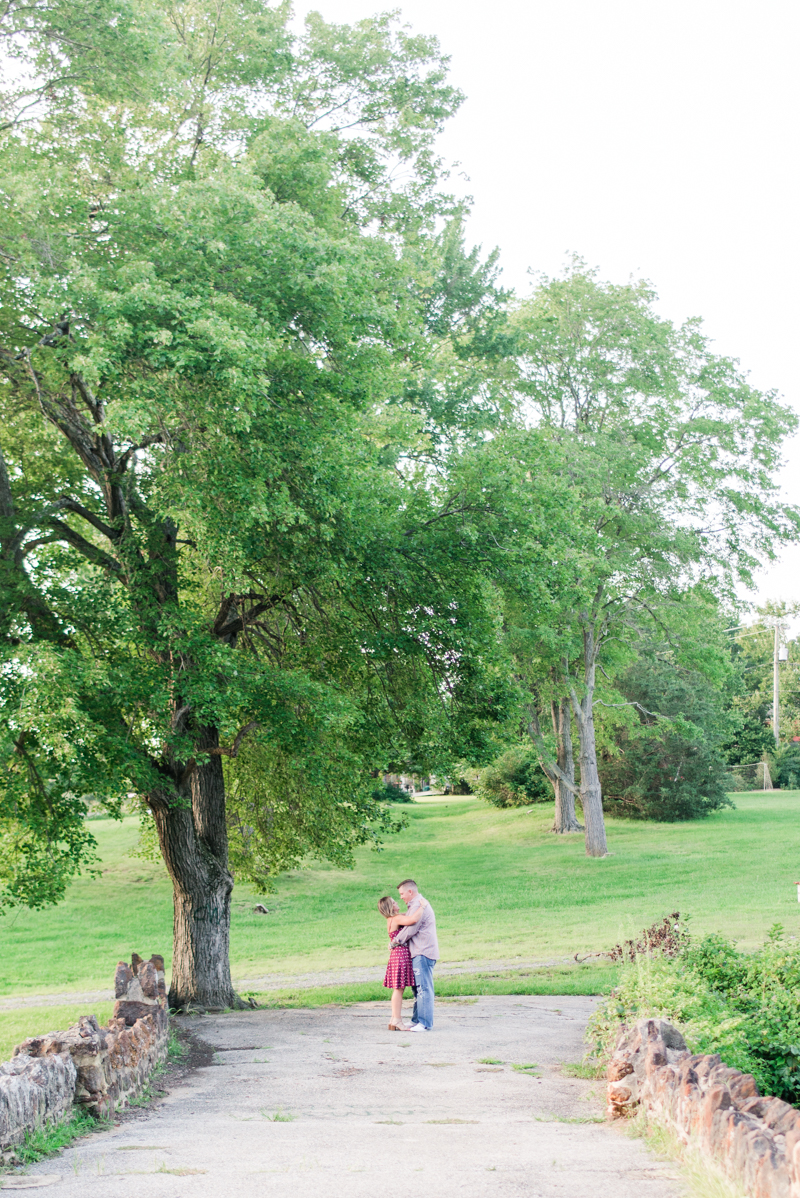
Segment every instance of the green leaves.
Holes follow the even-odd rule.
[[[800,951],[795,945],[783,943],[779,937],[769,936],[767,944],[752,952],[740,952],[723,935],[711,934],[689,944],[678,959],[655,957],[623,967],[617,988],[592,1018],[590,1029],[602,1053],[614,1048],[608,1037],[616,1038],[620,1019],[630,1024],[641,1017],[661,1017],[673,1021],[683,1032],[691,1051],[720,1054],[725,1065],[753,1074],[762,1093],[775,1095],[795,1105],[800,1094],[800,1005]]]
[[[796,538],[800,533],[800,513],[777,500],[772,474],[779,463],[781,441],[796,428],[796,415],[773,394],[752,389],[736,361],[714,354],[697,318],[677,327],[657,317],[653,309],[655,293],[643,283],[620,286],[599,282],[595,273],[577,259],[563,278],[543,281],[530,301],[520,303],[513,317],[520,367],[518,393],[533,419],[574,434],[584,461],[582,476],[596,454],[610,463],[605,480],[598,476],[594,490],[615,506],[615,519],[635,521],[650,515],[679,526],[687,542],[693,537],[708,571],[731,583],[735,577],[748,578],[756,559],[772,555],[775,536]],[[643,549],[649,536],[645,526],[639,539]]]
[[[469,338],[492,327],[492,268],[465,250],[455,207],[439,190],[442,173],[431,140],[459,101],[434,40],[413,37],[389,15],[338,28],[312,15],[302,36],[291,32],[289,10],[248,0],[93,6],[96,32],[65,2],[6,14],[24,34],[19,51],[52,84],[42,90],[35,126],[11,125],[0,139],[0,352],[4,371],[0,532],[1,613],[8,672],[0,681],[8,803],[0,822],[15,839],[7,892],[17,901],[52,901],[92,853],[80,830],[89,796],[117,811],[123,794],[181,806],[203,766],[220,755],[228,775],[234,866],[260,880],[314,852],[346,866],[356,844],[373,843],[397,826],[371,797],[374,771],[398,764],[426,768],[466,755],[487,755],[488,732],[509,690],[484,639],[493,629],[491,598],[480,576],[464,574],[457,515],[407,462],[430,458],[425,416],[409,402],[419,378],[437,379],[445,360],[457,375],[462,417],[474,355]],[[54,858],[52,887],[36,890],[45,875],[38,849]],[[71,45],[66,31],[74,17],[86,40]],[[42,692],[34,712],[24,696]]]

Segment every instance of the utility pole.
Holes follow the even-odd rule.
[[[779,659],[780,639],[781,625],[776,622],[774,629],[773,681],[773,730],[776,747],[779,745]]]
[[[780,640],[785,628],[784,623],[778,622],[774,626],[773,680],[773,731],[777,748],[779,744],[779,702],[780,698],[779,681],[780,676],[779,669],[780,663],[788,660],[788,647],[780,645]]]

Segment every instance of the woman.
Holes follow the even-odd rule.
[[[410,952],[406,945],[397,945],[393,942],[401,927],[417,924],[427,903],[423,899],[413,915],[402,915],[396,901],[387,895],[379,899],[378,910],[387,919],[387,928],[391,946],[389,959],[383,985],[392,990],[391,1003],[391,1019],[388,1026],[389,1031],[410,1031],[409,1027],[402,1022],[402,1002],[405,986],[413,987],[415,982]]]

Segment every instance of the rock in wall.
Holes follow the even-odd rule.
[[[752,1076],[725,1066],[718,1055],[692,1055],[678,1030],[664,1020],[645,1018],[621,1033],[608,1068],[608,1113],[613,1119],[634,1113],[641,1105],[672,1130],[684,1143],[693,1145],[718,1164],[729,1177],[743,1187],[750,1198],[800,1198],[800,1111],[779,1099],[760,1096]]]

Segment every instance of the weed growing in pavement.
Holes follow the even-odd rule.
[[[539,1122],[553,1122],[567,1124],[583,1124],[604,1123],[605,1119],[603,1115],[593,1116],[583,1116],[567,1117],[561,1116],[554,1112],[551,1112],[549,1118],[536,1116],[535,1120]]]
[[[295,1116],[289,1113],[286,1113],[280,1108],[272,1114],[268,1114],[263,1107],[260,1112],[263,1118],[272,1122],[289,1122],[294,1120]]]
[[[570,1062],[568,1063],[562,1063],[561,1068],[563,1074],[568,1077],[589,1080],[598,1080],[605,1075],[605,1065],[597,1063]]]
[[[168,1168],[164,1162],[160,1167],[153,1171],[158,1174],[170,1174],[178,1176],[198,1175],[207,1173],[207,1170],[187,1167]]]
[[[55,1155],[78,1139],[90,1134],[94,1131],[111,1127],[110,1121],[104,1120],[96,1120],[84,1111],[76,1110],[69,1119],[53,1127],[39,1129],[31,1133],[26,1133],[25,1141],[13,1150],[21,1164],[30,1164]]]
[[[170,1028],[167,1043],[167,1058],[172,1061],[179,1062],[183,1060],[189,1055],[190,1049],[189,1045],[179,1038],[174,1028]]]
[[[539,1068],[536,1063],[525,1064],[519,1063],[512,1063],[512,1070],[531,1076],[537,1077],[541,1074],[533,1072]]]
[[[477,1061],[478,1064],[489,1065],[501,1065],[505,1063],[505,1062],[499,1059],[489,1058],[482,1058]]]
[[[140,1094],[136,1097],[128,1100],[128,1106],[139,1108],[147,1106],[155,1096],[155,1092],[149,1084],[145,1084]]]

